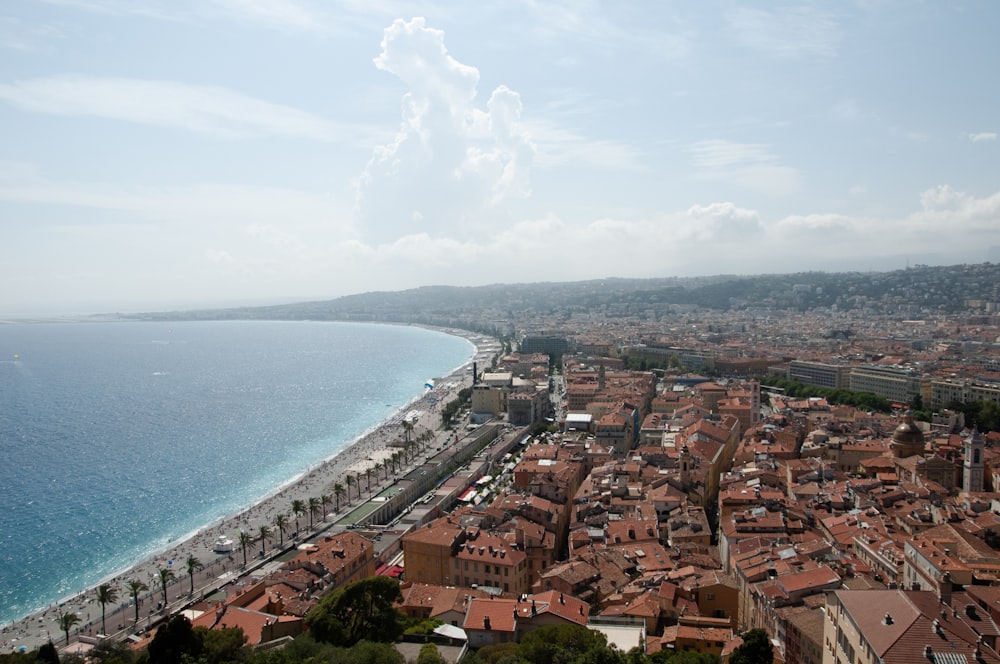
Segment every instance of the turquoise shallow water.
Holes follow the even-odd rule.
[[[471,358],[474,347],[464,339],[417,327],[308,322],[227,321],[182,323],[132,322],[0,325],[0,625],[93,585],[196,530],[253,503],[341,449],[423,392],[425,380],[445,375]]]

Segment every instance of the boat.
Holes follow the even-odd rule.
[[[218,537],[213,545],[213,551],[217,553],[231,553],[234,549],[234,544],[233,540],[223,535]]]

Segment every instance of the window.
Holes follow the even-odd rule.
[[[715,594],[713,593],[706,593],[707,602],[708,601],[714,601],[715,599]]]
[[[466,561],[464,563],[464,568],[467,572],[469,569],[469,563],[470,562]]]
[[[505,567],[504,570],[504,576],[509,576],[509,567]]]
[[[509,592],[509,584],[505,582],[503,585],[504,592]]]

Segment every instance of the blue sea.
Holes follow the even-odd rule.
[[[423,393],[426,380],[444,376],[471,359],[474,347],[462,338],[416,327],[318,322],[227,321],[171,323],[147,322],[0,324],[0,626],[85,589],[207,526],[256,502],[340,450]]]

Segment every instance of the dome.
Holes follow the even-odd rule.
[[[895,457],[907,457],[923,452],[925,442],[923,433],[914,421],[912,415],[908,414],[904,416],[904,421],[897,426],[892,435],[892,441],[890,446]]]

